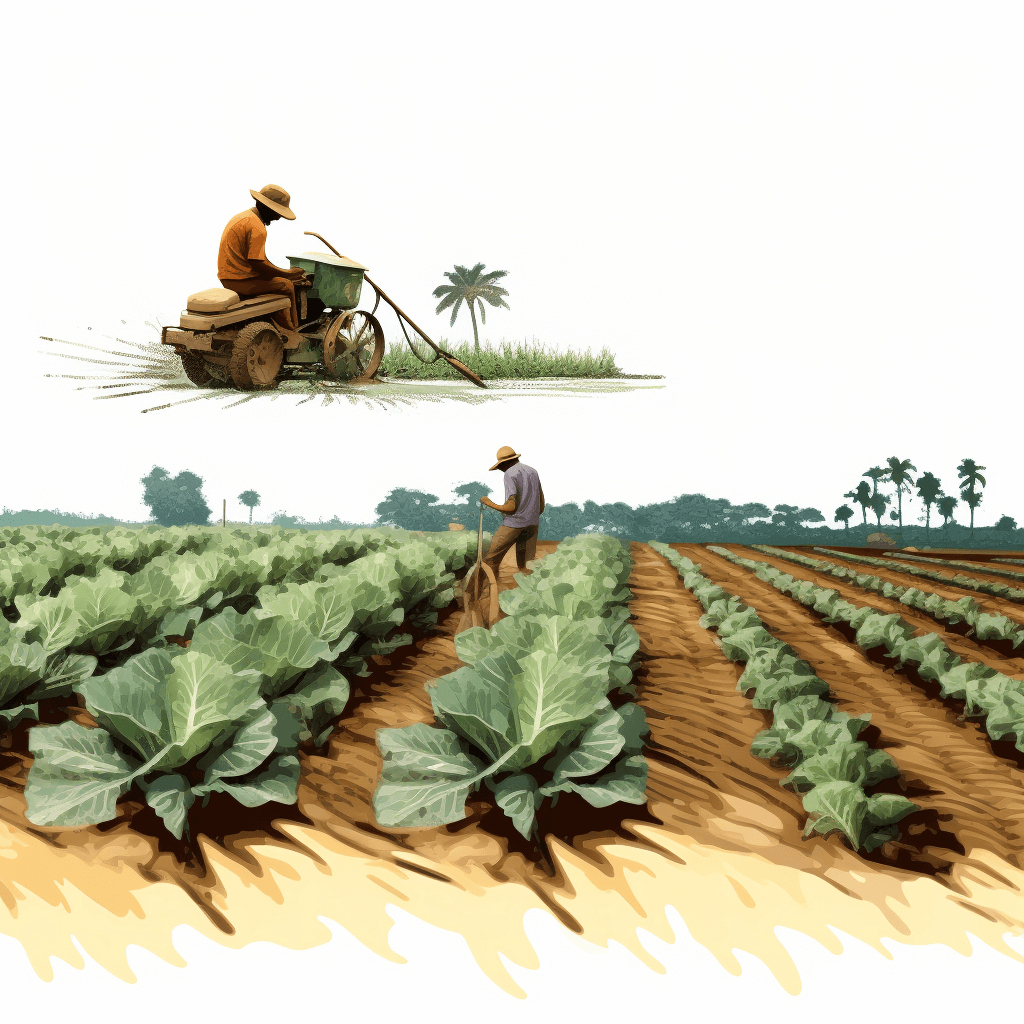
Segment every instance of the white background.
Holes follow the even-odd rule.
[[[828,519],[865,470],[894,454],[936,474],[955,495],[957,464],[966,456],[989,468],[979,526],[1008,513],[1024,522],[1017,427],[1022,215],[1020,5],[929,3],[599,3],[167,4],[20,5],[7,13],[5,134],[15,154],[4,163],[6,429],[17,470],[3,479],[0,505],[147,518],[139,480],[154,464],[201,474],[210,506],[245,516],[234,496],[251,487],[264,497],[257,514],[365,520],[391,487],[420,488],[446,499],[452,484],[487,477],[495,449],[510,443],[541,471],[549,501],[661,501],[682,493],[818,507]],[[221,228],[268,181],[289,189],[299,219],[270,226],[268,254],[277,261],[320,244],[300,232],[314,229],[361,262],[428,332],[456,340],[472,335],[464,312],[452,330],[430,293],[455,262],[508,270],[509,310],[492,310],[483,336],[614,350],[626,372],[667,374],[667,390],[554,403],[539,398],[477,407],[426,404],[404,412],[262,400],[228,411],[211,401],[140,416],[154,396],[102,401],[44,373],[95,373],[97,368],[52,357],[39,335],[94,342],[105,333],[150,340],[144,320],[174,321],[189,293],[214,284]]]
[[[257,513],[368,519],[389,488],[406,485],[447,497],[454,483],[486,477],[496,447],[512,443],[542,474],[549,501],[661,501],[683,492],[834,510],[865,469],[894,454],[956,486],[955,465],[968,456],[989,468],[979,525],[1008,512],[1024,522],[1018,424],[1022,199],[1022,12],[1015,2],[548,3],[22,4],[5,10],[3,211],[5,460],[0,505],[146,518],[139,480],[154,464],[201,474],[212,507],[250,487],[264,496]],[[455,262],[508,270],[509,311],[493,310],[483,336],[614,350],[626,372],[667,374],[665,391],[557,401],[524,398],[478,407],[425,405],[403,411],[259,401],[228,411],[206,402],[143,416],[144,398],[102,401],[44,373],[73,372],[38,335],[93,341],[107,332],[146,341],[145,319],[173,322],[189,293],[215,284],[216,247],[223,224],[269,181],[289,189],[298,220],[271,225],[267,255],[278,263],[311,246],[302,229],[316,230],[358,261],[435,337],[468,338],[469,323],[434,316],[431,292]],[[818,954],[805,942],[807,992],[830,972],[879,1006],[942,1007],[952,1016],[960,996],[992,1013],[1017,1003],[1018,966],[1001,957],[901,953],[902,974],[874,953]],[[615,958],[615,981],[644,1012],[699,1013],[730,999],[738,1017],[820,1009],[809,993],[794,1001],[753,965],[738,982],[681,939],[667,980]],[[191,976],[229,1011],[227,999],[249,1006],[246,978],[261,978],[258,1005],[313,1007],[320,997],[291,981],[321,968],[337,979],[333,946],[301,955],[204,949],[188,975],[151,965],[149,992]],[[499,1017],[513,1010],[462,961],[437,959],[433,938],[405,924],[418,966],[399,971],[345,945],[344,1006],[372,996],[381,979],[408,979],[398,1010],[426,997],[440,1016],[448,992],[478,991]],[[606,958],[579,957],[565,936],[530,989],[575,1015],[583,1004],[608,1008]],[[14,954],[4,957],[5,1009],[21,993],[35,1008],[74,996],[78,1006],[124,990],[95,969],[39,984]],[[866,1010],[843,999],[829,1010],[851,1020]],[[154,1002],[146,1019],[172,1013]]]

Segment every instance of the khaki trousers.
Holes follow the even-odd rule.
[[[296,330],[298,323],[297,305],[294,285],[292,281],[282,277],[256,277],[240,280],[221,280],[222,286],[236,292],[241,297],[250,297],[265,294],[283,294],[291,300],[291,308],[277,311],[271,316],[279,325],[289,330]]]
[[[495,532],[486,554],[483,560],[490,565],[497,577],[500,563],[511,546],[515,545],[517,566],[521,571],[525,566],[526,562],[535,558],[538,538],[538,526],[534,525],[518,528],[501,525]]]

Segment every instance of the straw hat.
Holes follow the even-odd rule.
[[[501,463],[514,458],[519,458],[520,454],[515,452],[514,449],[508,446],[504,446],[499,448],[496,454],[496,463],[489,469],[492,471],[498,468]]]
[[[272,184],[268,184],[259,192],[250,189],[250,194],[257,200],[262,203],[285,219],[294,220],[296,215],[289,208],[290,198],[289,193],[279,186]]]

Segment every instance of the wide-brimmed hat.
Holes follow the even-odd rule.
[[[289,193],[278,185],[268,184],[260,191],[250,190],[250,194],[257,200],[286,219],[295,220],[295,215],[289,207],[290,197]]]
[[[520,454],[514,451],[514,449],[508,446],[504,446],[499,448],[496,454],[497,462],[489,468],[492,471],[498,468],[500,464],[511,459],[519,458]]]

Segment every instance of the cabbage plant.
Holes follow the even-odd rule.
[[[25,786],[29,821],[42,826],[77,826],[100,823],[116,817],[116,802],[135,783],[171,833],[180,839],[186,828],[188,810],[197,799],[222,791],[249,808],[271,801],[294,804],[299,773],[294,724],[276,714],[260,695],[261,672],[250,669],[238,670],[204,653],[153,647],[102,676],[89,677],[77,687],[98,727],[90,727],[74,722],[30,730],[29,747],[35,759]]]
[[[0,620],[0,727],[11,728],[22,721],[38,718],[38,705],[41,700],[71,695],[73,684],[91,676],[97,664],[96,658],[82,655],[52,654],[39,642],[25,643],[18,632]]]
[[[573,791],[593,806],[603,807],[619,801],[635,804],[646,803],[647,762],[641,755],[646,724],[643,710],[635,703],[614,709],[606,696],[613,683],[611,650],[594,633],[592,623],[563,617],[510,616],[489,632],[477,627],[456,638],[459,657],[468,664],[427,687],[438,725],[416,724],[408,727],[378,730],[377,739],[383,755],[383,774],[373,799],[377,822],[386,827],[441,826],[463,819],[467,797],[484,783],[494,794],[494,800],[526,838],[536,835],[536,813],[543,800]]]

